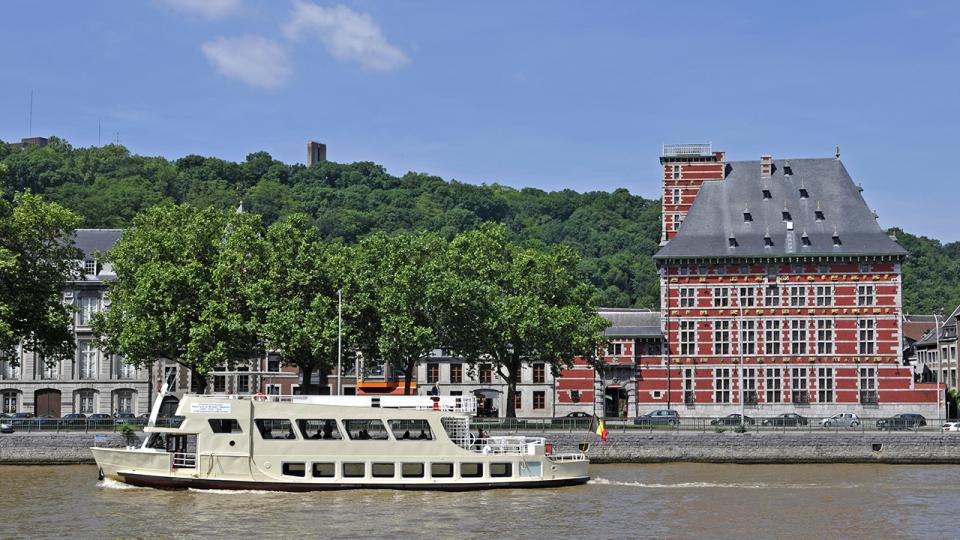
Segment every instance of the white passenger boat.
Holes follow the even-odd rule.
[[[184,419],[177,427],[157,427],[156,418],[164,392],[159,393],[141,446],[122,449],[92,448],[101,476],[134,485],[162,488],[182,488],[305,491],[370,488],[449,490],[549,487],[582,484],[588,480],[588,460],[583,453],[556,454],[543,437],[483,436],[470,428],[470,414],[476,410],[475,398],[455,396],[232,396],[186,395],[181,399],[176,414]]]

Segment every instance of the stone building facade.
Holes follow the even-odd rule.
[[[108,282],[116,278],[109,264],[98,260],[97,256],[112,247],[121,234],[119,229],[78,229],[76,233],[75,244],[85,254],[81,265],[83,275],[67,283],[62,297],[64,303],[76,308],[73,325],[76,344],[74,357],[51,365],[29,351],[17,350],[17,362],[0,361],[0,394],[2,398],[2,413],[24,412],[58,417],[70,413],[122,413],[142,414],[148,412],[153,395],[150,372],[145,369],[135,369],[123,363],[121,357],[107,354],[94,345],[90,324],[93,314],[109,307],[109,298],[106,294]]]

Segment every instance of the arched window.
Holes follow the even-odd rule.
[[[126,413],[135,414],[135,401],[136,391],[129,389],[122,389],[114,391],[114,408],[116,413]]]
[[[76,413],[91,414],[98,412],[97,407],[97,391],[90,389],[82,389],[75,392],[74,401],[74,409]]]

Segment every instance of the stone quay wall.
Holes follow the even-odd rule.
[[[80,464],[95,463],[90,449],[91,446],[118,448],[142,444],[141,433],[126,435],[119,433],[28,433],[0,434],[0,464]]]
[[[652,463],[675,462],[738,463],[748,464],[833,463],[946,464],[960,464],[960,433],[938,433],[786,432],[734,433],[653,431],[649,432],[628,431],[624,432],[611,432],[605,444],[595,435],[575,432],[545,433],[548,442],[553,442],[556,452],[574,451],[586,440],[589,444],[587,455],[593,463]]]
[[[756,463],[858,463],[927,464],[960,464],[960,433],[798,432],[767,432],[739,434],[733,432],[631,431],[611,432],[607,442],[603,444],[596,435],[583,432],[561,432],[531,433],[532,436],[543,436],[554,445],[554,452],[574,451],[585,441],[589,443],[587,454],[593,463],[653,463],[676,462]],[[119,433],[71,433],[49,434],[0,434],[0,464],[59,464],[94,463],[89,447],[95,446],[119,448],[140,444],[142,433],[126,436]]]

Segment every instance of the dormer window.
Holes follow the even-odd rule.
[[[769,234],[764,237],[764,241],[765,247],[773,247],[774,245],[772,238],[771,238]]]
[[[806,188],[801,187],[799,190],[799,194],[801,199],[805,199],[809,198],[809,194]]]
[[[734,248],[738,246],[738,245],[737,241],[735,237],[731,235],[728,239],[728,243],[729,247]]]
[[[819,210],[815,210],[815,217],[816,221],[823,221],[825,218],[823,211]]]
[[[832,237],[833,245],[835,246],[839,246],[842,244],[838,233],[836,232],[835,231]]]
[[[809,236],[804,232],[801,237],[801,241],[803,246],[811,246],[811,242]]]
[[[791,176],[792,174],[792,168],[789,164],[785,164],[784,167],[784,175],[787,176]]]
[[[789,211],[787,210],[783,210],[782,215],[783,222],[784,221],[788,221],[786,222],[792,221],[791,215]]]
[[[764,188],[763,190],[762,188],[762,193],[763,199],[771,199],[772,195],[769,189]]]
[[[743,219],[745,223],[748,222],[752,222],[753,220],[752,214],[751,214],[749,210],[745,210],[743,214]]]
[[[96,260],[84,260],[84,275],[97,275],[97,265]]]

